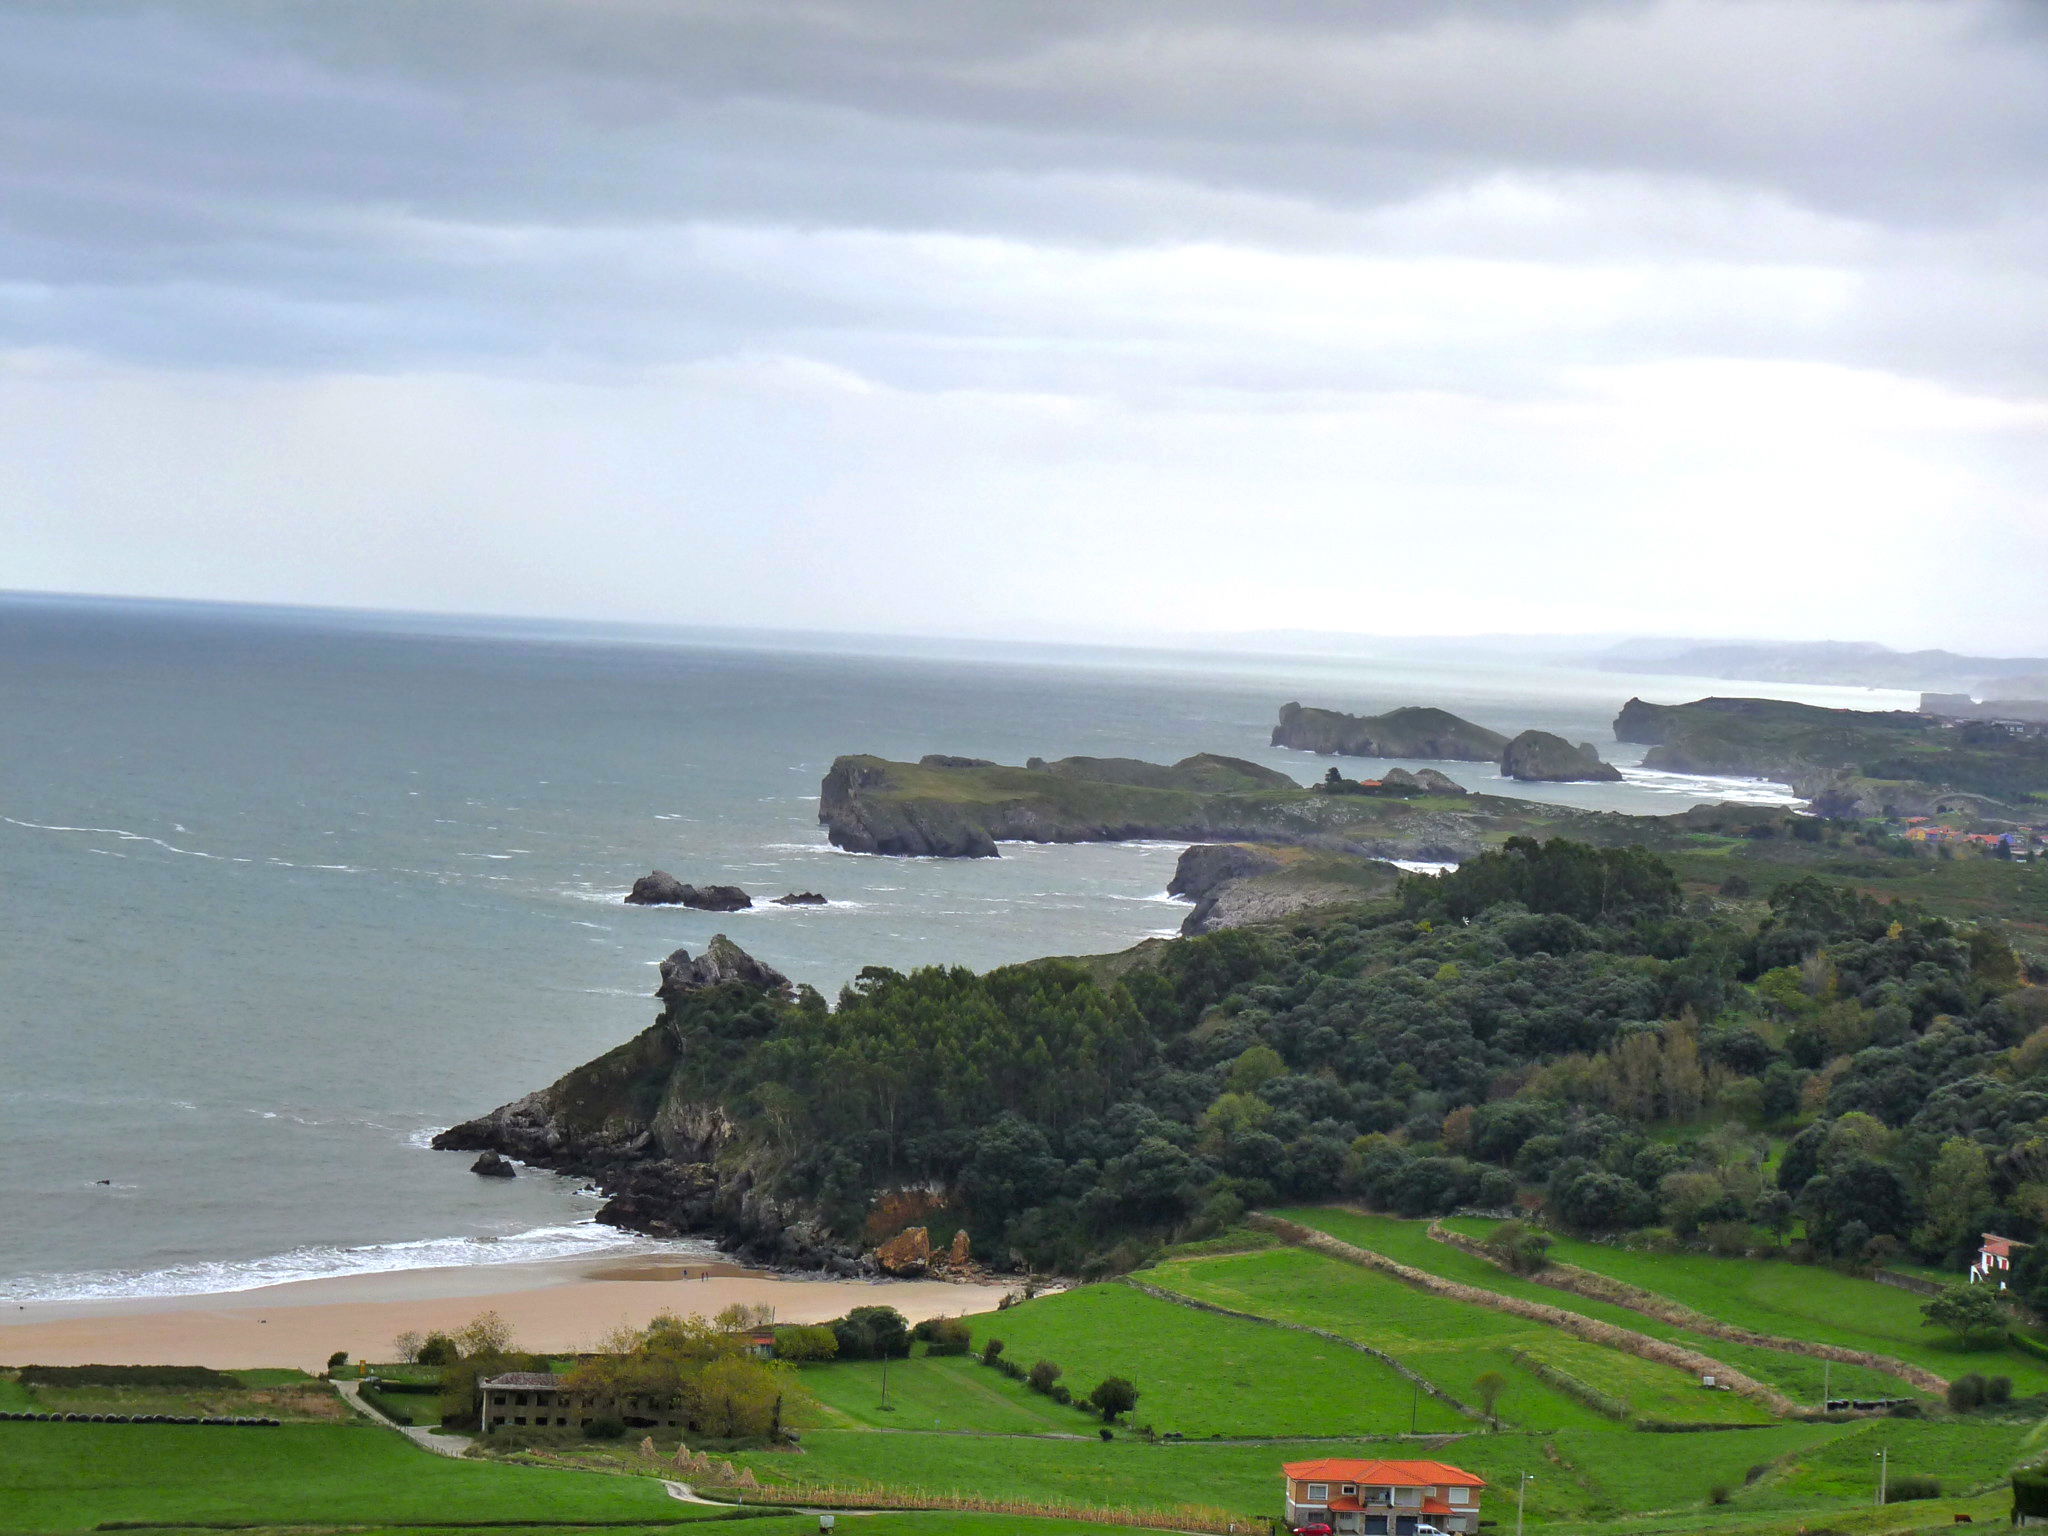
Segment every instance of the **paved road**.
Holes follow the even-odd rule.
[[[421,1427],[397,1425],[361,1400],[361,1382],[352,1380],[338,1380],[333,1382],[343,1399],[357,1411],[375,1423],[398,1431],[425,1449],[445,1456],[460,1458],[466,1455],[473,1442],[469,1437]]]

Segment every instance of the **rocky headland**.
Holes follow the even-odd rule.
[[[1383,859],[1460,860],[1515,832],[1561,832],[1600,837],[1598,814],[1492,796],[1432,792],[1416,797],[1325,794],[1259,765],[1205,753],[1169,766],[1119,759],[1072,758],[1013,767],[938,768],[865,756],[840,757],[820,785],[820,820],[834,845],[851,851],[906,856],[995,857],[1002,841],[1057,842],[1152,840],[1293,845]]]
[[[745,1262],[845,1275],[872,1273],[873,1262],[862,1250],[828,1234],[808,1202],[765,1196],[761,1188],[770,1151],[737,1145],[731,1120],[700,1055],[722,1049],[694,1012],[700,999],[757,997],[764,1005],[787,1001],[793,994],[788,979],[719,934],[699,956],[678,949],[660,964],[660,1014],[650,1028],[545,1088],[436,1135],[435,1148],[483,1152],[594,1181],[607,1197],[599,1221],[656,1236],[710,1235]]]
[[[1274,746],[1328,755],[1394,759],[1428,759],[1482,762],[1497,761],[1509,738],[1438,708],[1415,706],[1399,708],[1378,716],[1356,716],[1291,702],[1282,706],[1269,743]]]
[[[1618,769],[1603,761],[1591,743],[1574,744],[1552,733],[1532,729],[1525,731],[1506,744],[1499,763],[1504,776],[1523,782],[1547,782],[1618,781],[1623,777]]]
[[[1648,745],[1642,766],[1671,772],[1752,776],[1785,783],[1812,802],[1819,814],[1850,818],[1955,812],[1997,817],[2048,795],[2048,740],[2010,734],[1994,726],[1951,726],[1921,713],[1833,709],[1779,700],[1712,697],[1681,705],[1658,705],[1631,698],[1613,725],[1616,739]]]

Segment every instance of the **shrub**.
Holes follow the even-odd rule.
[[[1049,1395],[1053,1387],[1063,1373],[1060,1367],[1050,1361],[1040,1360],[1030,1367],[1027,1377],[1027,1383],[1033,1391]]]
[[[1073,1401],[1072,1391],[1062,1384],[1056,1384],[1050,1388],[1048,1394],[1054,1402],[1063,1405],[1070,1405]]]
[[[348,1352],[344,1350],[338,1350],[331,1354],[327,1361],[327,1371],[331,1374],[346,1367],[349,1360]]]
[[[1983,1405],[1986,1399],[1987,1382],[1980,1373],[1971,1372],[1953,1379],[1946,1392],[1947,1405],[1954,1412],[1969,1412]]]
[[[814,1361],[834,1358],[838,1352],[838,1338],[831,1328],[823,1326],[792,1325],[776,1328],[775,1333],[775,1354],[778,1359],[797,1361]]]
[[[985,1342],[981,1352],[982,1364],[994,1366],[1002,1355],[1005,1347],[1004,1341],[992,1337]]]
[[[21,1368],[17,1377],[24,1387],[129,1387],[174,1390],[207,1390],[232,1389],[241,1385],[232,1375],[201,1366],[110,1365],[48,1366],[30,1364]]]
[[[1938,1498],[1941,1494],[1941,1487],[1937,1478],[1923,1475],[1909,1474],[1892,1478],[1887,1485],[1886,1502],[1903,1502]]]
[[[995,1368],[1011,1380],[1024,1380],[1026,1373],[1025,1368],[1018,1364],[1015,1360],[1004,1358],[998,1360],[995,1364]]]
[[[1729,1503],[1732,1496],[1731,1491],[1726,1485],[1716,1484],[1709,1489],[1708,1502],[1713,1505],[1724,1505]]]
[[[1517,1218],[1500,1223],[1482,1242],[1482,1246],[1489,1256],[1511,1272],[1520,1275],[1530,1274],[1544,1267],[1553,1240],[1549,1235]]]
[[[610,1441],[620,1439],[626,1434],[626,1427],[622,1421],[613,1417],[603,1416],[592,1419],[582,1432],[586,1439]]]
[[[1987,1378],[1985,1385],[1985,1400],[1987,1404],[2002,1405],[2010,1402],[2013,1394],[2013,1383],[2009,1376],[2000,1375]]]
[[[926,1331],[921,1335],[927,1342],[927,1353],[933,1355],[954,1356],[967,1354],[971,1346],[971,1332],[965,1322],[958,1318],[930,1319],[918,1326]]]

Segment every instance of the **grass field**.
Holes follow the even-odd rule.
[[[256,1429],[0,1422],[0,1533],[83,1531],[108,1521],[404,1524],[439,1520],[674,1519],[691,1514],[649,1480],[461,1461],[435,1456],[368,1422]]]
[[[881,1407],[883,1368],[880,1362],[840,1362],[802,1367],[800,1380],[819,1397],[821,1427],[870,1426],[880,1428],[968,1431],[1010,1434],[1096,1434],[1097,1420],[1075,1407],[1064,1407],[966,1356],[919,1357],[890,1363],[887,1371],[890,1409]]]
[[[1654,1292],[1728,1322],[1770,1333],[1884,1352],[1951,1378],[1969,1371],[2010,1376],[2022,1396],[2048,1389],[2048,1365],[2008,1348],[1962,1350],[1943,1331],[1922,1326],[1922,1296],[1818,1266],[1798,1265],[1786,1261],[1720,1258],[1703,1254],[1653,1254],[1559,1237],[1551,1249],[1552,1257]],[[1481,1236],[1492,1225],[1482,1220],[1457,1219],[1448,1225]]]
[[[972,1514],[907,1513],[876,1513],[848,1519],[841,1529],[856,1528],[860,1536],[1012,1536],[1021,1530],[1032,1536],[1133,1536],[1138,1528],[1056,1519],[1020,1521],[1017,1517]],[[735,1536],[815,1536],[818,1527],[815,1515],[748,1517],[743,1522],[715,1521],[717,1529],[729,1528]],[[605,1528],[598,1534],[589,1526],[520,1526],[516,1536],[668,1536],[677,1529],[673,1523]],[[237,1527],[237,1536],[361,1536],[362,1526],[296,1525],[289,1526]],[[376,1536],[477,1536],[476,1526],[410,1526],[377,1528]],[[127,1536],[189,1536],[189,1531],[161,1529],[131,1529]]]
[[[1698,1350],[1784,1392],[1796,1401],[1818,1404],[1825,1384],[1833,1393],[1872,1396],[1910,1395],[1916,1390],[1889,1373],[1862,1366],[1824,1363],[1812,1357],[1725,1341],[1660,1322],[1626,1308],[1581,1297],[1508,1274],[1489,1262],[1428,1238],[1426,1221],[1367,1215],[1334,1207],[1283,1210],[1276,1214],[1446,1278],[1549,1305]],[[1492,1225],[1481,1220],[1446,1223],[1479,1236]],[[1767,1331],[1796,1337],[1789,1329],[1774,1328]]]
[[[1504,1421],[1532,1429],[1592,1427],[1614,1422],[1542,1380],[1518,1363],[1515,1352],[1523,1352],[1627,1403],[1634,1415],[1678,1421],[1762,1423],[1771,1415],[1743,1398],[1702,1390],[1688,1374],[1502,1312],[1418,1291],[1391,1278],[1306,1250],[1282,1249],[1258,1254],[1161,1265],[1145,1275],[1151,1283],[1236,1309],[1325,1328],[1385,1350],[1465,1402],[1477,1404],[1474,1378],[1491,1369],[1506,1375],[1511,1384],[1498,1405]],[[1380,1428],[1405,1430],[1406,1420]]]
[[[1130,1438],[1104,1443],[860,1431],[819,1431],[805,1437],[805,1454],[759,1453],[733,1458],[754,1468],[766,1487],[797,1498],[802,1487],[884,1487],[935,1492],[972,1492],[1021,1500],[1167,1509],[1184,1505],[1218,1507],[1253,1516],[1272,1514],[1283,1461],[1331,1454],[1397,1457],[1431,1454],[1476,1472],[1490,1481],[1485,1518],[1499,1522],[1519,1472],[1534,1473],[1527,1507],[1531,1522],[1564,1519],[1588,1521],[1639,1511],[1700,1507],[1717,1483],[1740,1487],[1748,1467],[1824,1444],[1855,1426],[1785,1423],[1762,1428],[1676,1436],[1608,1428],[1565,1431],[1553,1436],[1473,1434],[1421,1452],[1414,1441],[1366,1440],[1225,1444],[1195,1442],[1151,1445]]]
[[[1384,1363],[1324,1340],[1255,1323],[1208,1315],[1116,1284],[1090,1286],[969,1319],[977,1348],[990,1336],[1004,1339],[1009,1357],[1024,1365],[1047,1358],[1064,1368],[1063,1384],[1080,1397],[1106,1376],[1121,1375],[1136,1385],[1141,1398],[1129,1422],[1189,1436],[1378,1434],[1409,1423],[1413,1387]],[[1425,1393],[1418,1411],[1418,1426],[1428,1432],[1467,1428],[1466,1420]]]

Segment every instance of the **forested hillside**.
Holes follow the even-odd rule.
[[[855,1246],[883,1239],[912,1217],[942,1240],[964,1227],[984,1257],[1068,1270],[1133,1261],[1153,1240],[1224,1224],[1246,1205],[1350,1195],[1411,1215],[1539,1197],[1556,1224],[1589,1233],[1656,1225],[1736,1243],[1803,1233],[1827,1255],[1861,1259],[1903,1249],[1932,1262],[1952,1262],[1985,1223],[2028,1237],[2048,1215],[2048,989],[2029,988],[1997,934],[1808,879],[1781,887],[1763,909],[1683,896],[1667,866],[1645,851],[1518,840],[1441,878],[1408,878],[1392,902],[1324,913],[1285,930],[1236,930],[1098,962],[1048,961],[989,972],[866,970],[833,1005],[806,988],[789,997],[733,983],[677,995],[653,1030],[519,1108],[547,1126],[508,1151],[589,1171],[591,1141],[719,1171],[719,1205],[738,1183]]]

